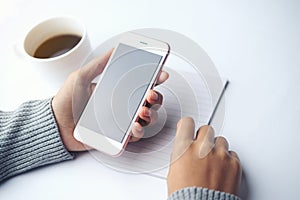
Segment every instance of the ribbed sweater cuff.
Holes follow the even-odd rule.
[[[51,106],[51,99],[45,99],[47,100],[30,101],[23,104],[16,110],[12,112],[0,112],[0,182],[3,180],[26,171],[40,166],[72,159],[73,157],[65,148],[61,140],[59,132]]]
[[[168,199],[169,200],[240,200],[240,198],[232,194],[227,193],[214,190],[206,189],[208,188],[192,187],[186,187],[188,188],[184,188],[173,193],[171,195]]]

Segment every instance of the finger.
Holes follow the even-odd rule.
[[[169,76],[168,72],[164,71],[161,71],[159,76],[158,77],[156,84],[157,85],[161,84],[167,80]]]
[[[228,151],[229,147],[229,145],[227,141],[224,137],[220,136],[219,136],[215,138],[215,147],[216,149],[220,149],[223,150]]]
[[[198,150],[194,152],[196,152],[198,157],[201,158],[202,158],[206,157],[213,148],[214,146],[214,131],[212,127],[207,125],[204,126],[200,127],[197,132],[197,135],[196,140],[193,145]]]
[[[237,159],[239,161],[240,161],[239,157],[237,153],[233,151],[229,151],[229,154],[233,157]]]
[[[200,143],[199,144],[206,142],[214,143],[214,131],[212,127],[207,125],[203,125],[205,126],[202,126],[198,129],[196,139],[196,143]]]
[[[139,118],[143,120],[144,122],[139,124],[142,124],[140,125],[144,126],[150,123],[151,122],[151,118],[150,118],[152,113],[151,112],[150,108],[143,106],[140,110],[139,114]]]
[[[143,106],[141,109],[140,113],[139,114],[139,118],[143,120],[144,122],[139,123],[143,126],[150,125],[154,124],[157,120],[158,116],[158,113],[154,110],[151,108],[150,108]]]
[[[149,106],[149,103],[151,108],[153,107],[154,110],[158,110],[161,105],[163,101],[163,97],[162,94],[156,91],[152,90],[150,90],[147,95],[147,98],[146,99],[148,103]]]
[[[132,136],[130,140],[130,142],[135,142],[139,140],[143,137],[144,133],[144,129],[139,123],[135,122],[132,128]]]
[[[172,154],[171,161],[172,162],[178,159],[189,147],[193,141],[195,128],[194,120],[190,117],[184,117],[177,123],[177,127],[175,139],[174,143],[173,148]]]
[[[100,74],[101,74],[107,63],[113,51],[113,49],[110,49],[105,55],[97,57],[84,66],[80,71],[80,76],[82,80],[89,84],[90,82]]]
[[[188,141],[193,140],[194,136],[194,131],[195,127],[194,120],[190,117],[183,117],[177,124],[177,128],[176,133],[175,142],[186,141]]]

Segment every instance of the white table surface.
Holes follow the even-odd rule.
[[[266,1],[259,0],[249,1],[167,1],[154,0],[150,1],[63,1],[53,0],[49,1],[27,0],[0,0],[0,36],[1,40],[0,51],[0,110],[12,110],[26,100],[43,98],[55,95],[55,90],[45,89],[42,83],[36,84],[32,76],[18,60],[13,47],[31,26],[42,19],[59,15],[68,15],[77,16],[86,24],[91,42],[94,47],[113,35],[132,29],[150,27],[170,29],[181,33],[191,38],[203,47],[214,62],[222,76],[229,77],[231,83],[226,93],[226,117],[222,134],[229,139],[231,148],[239,153],[245,176],[243,196],[247,199],[299,199],[300,159],[300,127],[299,123],[300,103],[300,2],[296,0]],[[98,163],[87,153],[82,153],[75,160],[45,167],[14,177],[0,185],[0,199],[150,199],[166,199],[166,181],[145,175],[132,175],[119,173],[105,167]]]

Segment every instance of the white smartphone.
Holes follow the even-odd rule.
[[[115,48],[104,70],[99,78],[99,80],[74,130],[74,137],[78,140],[91,147],[112,156],[117,156],[121,154],[125,148],[130,138],[130,133],[133,125],[138,119],[138,115],[141,108],[145,104],[147,92],[154,87],[163,65],[169,54],[170,48],[167,43],[130,32],[127,32],[120,40],[118,44]]]

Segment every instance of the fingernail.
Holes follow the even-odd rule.
[[[148,109],[146,110],[145,111],[145,115],[149,117],[151,116],[151,111],[152,110]]]
[[[139,132],[142,132],[143,130],[143,129],[140,125],[136,124],[135,125],[135,130]]]
[[[153,91],[152,100],[156,100],[154,101],[158,100],[158,95],[155,91],[154,93]]]

